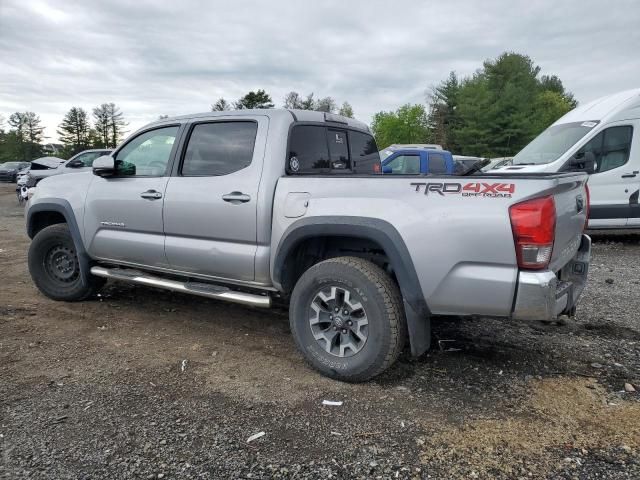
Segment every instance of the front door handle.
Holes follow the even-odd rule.
[[[248,195],[237,191],[233,191],[233,192],[223,195],[222,198],[224,201],[229,202],[233,204],[245,203],[250,201],[251,197]]]
[[[622,178],[632,178],[636,177],[636,175],[640,172],[634,172],[630,173],[624,174],[623,173]]]
[[[147,191],[140,194],[141,197],[147,199],[154,200],[162,198],[162,193],[152,189]]]

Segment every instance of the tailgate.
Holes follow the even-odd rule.
[[[587,175],[582,174],[558,178],[557,183],[551,191],[554,198],[556,211],[556,220],[555,239],[552,256],[550,263],[550,269],[556,272],[566,265],[574,256],[580,247],[581,239],[588,213],[588,196],[586,190]]]

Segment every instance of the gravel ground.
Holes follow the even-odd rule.
[[[501,478],[608,479],[640,478],[640,394],[625,391],[626,383],[640,390],[640,235],[596,236],[590,282],[575,318],[551,324],[508,322],[485,318],[436,320],[431,353],[416,360],[405,356],[384,375],[367,384],[353,385],[327,380],[308,368],[293,346],[285,310],[264,311],[124,284],[109,284],[100,296],[76,305],[50,301],[36,291],[26,269],[27,238],[12,186],[0,184],[0,455],[0,476],[7,478],[150,478]],[[322,400],[343,401],[342,406],[324,406]],[[248,437],[259,432],[266,434],[247,444]]]

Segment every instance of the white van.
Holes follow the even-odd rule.
[[[584,170],[592,174],[589,181],[591,207],[589,225],[591,229],[610,228],[640,228],[640,207],[639,203],[640,181],[640,89],[634,89],[603,97],[576,108],[562,117],[537,137],[514,157],[512,166],[500,169],[504,174],[516,170],[522,172],[553,172],[575,170]]]

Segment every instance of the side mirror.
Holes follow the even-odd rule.
[[[92,165],[93,169],[93,174],[98,176],[105,177],[109,177],[114,175],[116,171],[115,164],[115,160],[109,155],[104,155],[94,160]]]
[[[66,165],[67,168],[82,168],[85,166],[83,161],[79,159],[76,159],[69,161]]]
[[[595,173],[596,167],[595,153],[589,151],[585,153],[582,157],[572,157],[569,161],[569,170],[576,171],[583,171],[588,174],[592,174]]]
[[[389,174],[393,173],[392,167],[388,166],[383,166],[382,169],[382,173],[385,174]]]

